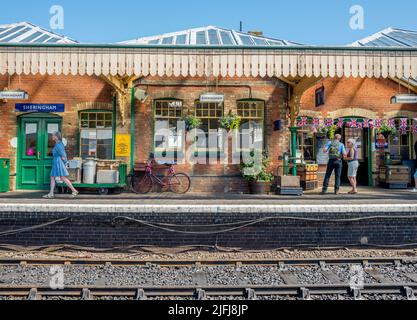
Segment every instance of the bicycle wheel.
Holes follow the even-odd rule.
[[[187,193],[189,190],[191,186],[191,180],[189,176],[187,174],[183,173],[177,173],[170,177],[169,178],[169,182],[170,190],[175,193],[182,194]]]
[[[131,188],[132,192],[139,194],[144,194],[149,193],[152,188],[153,184],[153,180],[149,174],[145,174],[143,177],[133,176],[131,180]]]

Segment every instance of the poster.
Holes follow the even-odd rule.
[[[329,159],[328,153],[324,153],[323,149],[327,144],[330,140],[326,138],[317,138],[316,141],[316,159],[318,164],[322,164],[324,165],[328,163]]]
[[[380,133],[375,136],[375,141],[376,139],[375,145],[376,149],[387,149],[389,145],[388,144],[388,139],[385,138],[383,134]]]
[[[118,157],[128,157],[130,156],[131,148],[131,138],[130,134],[116,134],[115,149],[115,156]]]

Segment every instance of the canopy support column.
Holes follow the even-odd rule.
[[[297,126],[297,118],[299,114],[300,108],[301,99],[304,92],[321,80],[321,78],[311,77],[306,77],[295,83],[294,82],[288,83],[289,87],[291,88],[289,96],[289,117],[290,125],[289,127],[291,135],[290,143],[291,143],[291,162],[293,166],[291,170],[291,174],[295,176],[297,175],[296,162],[297,161],[296,156],[297,146],[296,148],[297,140],[297,132],[299,128]]]

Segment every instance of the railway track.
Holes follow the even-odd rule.
[[[247,259],[213,260],[157,260],[113,259],[64,259],[60,258],[54,259],[20,259],[0,258],[0,266],[5,265],[32,265],[36,266],[65,265],[104,266],[141,266],[158,265],[162,267],[201,266],[239,266],[248,265],[271,266],[278,266],[282,267],[289,266],[306,266],[317,265],[323,267],[327,265],[359,264],[365,267],[376,265],[394,265],[398,266],[404,264],[413,263],[417,263],[417,257],[369,257],[367,258],[316,258],[294,259],[273,259],[255,260]]]
[[[333,296],[336,300],[338,298],[359,300],[371,295],[385,297],[395,296],[405,300],[416,300],[415,293],[417,289],[417,259],[408,257],[388,258],[370,258],[341,258],[304,259],[256,260],[239,260],[169,261],[110,260],[62,259],[0,259],[0,298],[13,299],[45,300],[52,299],[80,299],[84,300],[103,299],[118,299],[135,300],[158,299],[162,300],[177,299],[196,300],[219,299],[245,300],[284,299],[303,299],[307,300],[319,297]],[[215,285],[202,282],[189,285],[150,285],[146,284],[130,285],[100,285],[84,284],[66,285],[62,288],[54,290],[47,286],[38,284],[4,284],[1,280],[1,270],[9,267],[21,270],[40,267],[45,268],[58,265],[68,268],[101,268],[127,269],[135,267],[145,270],[152,267],[180,270],[185,268],[188,273],[193,272],[197,274],[207,272],[217,273],[219,268],[227,267],[229,271],[234,270],[238,276],[245,268],[259,267],[272,268],[283,282],[279,284],[261,284],[244,283],[236,285],[228,284]],[[373,281],[356,286],[351,284],[334,271],[336,267],[347,268],[353,265],[360,266],[366,276]],[[320,274],[327,283],[308,283],[301,281],[297,274],[301,270],[309,270],[309,268]],[[381,272],[380,268],[390,268],[391,272],[398,273],[398,278],[402,281],[394,281]],[[412,265],[412,272],[406,267]]]
[[[233,286],[216,286],[200,287],[196,286],[158,287],[108,287],[92,286],[86,287],[70,286],[60,289],[54,290],[48,287],[16,286],[0,286],[0,296],[36,300],[58,297],[63,298],[75,298],[83,300],[92,300],[103,297],[110,298],[121,297],[127,300],[144,300],[163,297],[189,298],[195,300],[205,300],[213,298],[231,297],[240,298],[248,300],[256,300],[263,297],[294,297],[305,300],[310,300],[312,296],[329,295],[339,295],[348,296],[355,300],[361,300],[364,295],[398,295],[403,297],[408,300],[416,300],[414,293],[417,288],[417,283],[391,283],[389,284],[366,284],[360,289],[354,289],[345,284],[333,285],[293,285],[271,286],[253,286],[249,287]]]

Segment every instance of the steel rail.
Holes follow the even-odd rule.
[[[355,264],[368,265],[397,265],[413,263],[417,263],[417,258],[401,257],[365,257],[361,258],[311,258],[289,259],[238,259],[216,260],[202,259],[204,260],[164,260],[110,259],[74,259],[60,258],[48,259],[0,258],[0,266],[9,265],[31,265],[35,266],[62,265],[73,265],[96,266],[108,265],[117,266],[141,266],[158,265],[162,267],[211,266],[243,266],[247,265],[268,266],[307,266],[316,265],[320,266],[327,265]]]
[[[326,285],[290,285],[268,286],[255,285],[245,286],[178,286],[156,287],[135,287],[129,286],[121,287],[87,286],[70,286],[60,289],[54,290],[48,287],[38,286],[18,286],[0,285],[0,296],[19,297],[26,297],[29,299],[39,299],[43,297],[77,297],[88,300],[97,297],[125,297],[134,298],[139,300],[154,297],[192,297],[202,300],[208,297],[217,297],[228,296],[249,298],[254,300],[258,296],[295,296],[306,299],[309,299],[311,295],[350,295],[360,299],[360,294],[392,294],[403,295],[410,299],[415,299],[414,292],[417,288],[417,283],[386,283],[382,284],[365,284],[361,289],[353,289],[348,284]]]

